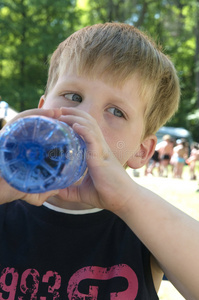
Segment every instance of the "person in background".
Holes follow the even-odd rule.
[[[9,106],[7,102],[2,100],[2,98],[0,95],[0,118],[3,119],[7,116],[8,112],[8,110]]]
[[[158,175],[160,176],[164,176],[168,177],[168,166],[170,162],[171,157],[173,153],[174,141],[170,135],[164,135],[162,139],[164,139],[156,145],[155,151],[151,159],[146,167],[146,171],[145,175],[153,174],[153,170],[157,165],[158,171]]]
[[[185,166],[185,160],[188,158],[189,150],[187,143],[188,142],[184,139],[179,139],[175,141],[177,145],[173,148],[173,155],[171,161],[172,161],[173,169],[173,177],[182,179],[184,164]]]
[[[158,170],[159,172],[159,176],[163,176],[168,177],[168,168],[170,161],[171,158],[173,154],[174,142],[173,138],[169,135],[164,135],[163,137],[163,141],[156,145],[156,151],[158,151],[159,155],[159,166]]]
[[[195,170],[196,168],[196,163],[198,159],[199,161],[199,144],[195,142],[191,146],[191,150],[190,155],[186,160],[186,162],[189,166],[190,180],[196,180],[197,178]]]
[[[8,112],[8,108],[9,106],[7,102],[3,101],[1,95],[0,98],[0,128],[1,130],[6,123],[6,119],[5,119],[7,116]]]
[[[156,150],[155,150],[153,155],[149,160],[145,166],[145,176],[152,175],[153,175],[153,172],[154,168],[158,166],[159,168],[159,160],[160,162],[159,156],[159,152]]]

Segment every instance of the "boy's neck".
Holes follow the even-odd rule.
[[[61,199],[57,196],[58,197],[53,197],[47,198],[49,199],[45,202],[47,202],[51,204],[60,208],[62,208],[72,210],[77,210],[92,209],[93,207],[86,204],[82,203],[71,202],[65,201],[62,199]]]

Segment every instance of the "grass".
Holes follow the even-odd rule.
[[[183,179],[173,179],[170,169],[168,178],[158,177],[157,174],[157,170],[154,170],[154,176],[144,176],[144,168],[138,170],[138,177],[135,177],[131,169],[127,169],[128,173],[136,182],[154,192],[162,197],[167,201],[194,218],[199,221],[199,192],[195,192],[199,187],[198,182],[189,180],[189,173],[188,166],[184,166]],[[169,281],[163,281],[160,288],[158,295],[160,300],[185,300],[177,291]],[[199,180],[199,166],[197,166],[197,176]]]

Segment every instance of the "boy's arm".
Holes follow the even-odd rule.
[[[131,191],[133,198],[129,199],[125,206],[121,211],[117,213],[143,242],[158,261],[162,269],[167,277],[186,299],[193,300],[199,299],[198,271],[199,269],[199,223],[190,217],[174,207],[157,195],[133,182],[132,184]]]

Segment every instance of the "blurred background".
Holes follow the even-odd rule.
[[[190,131],[194,141],[199,141],[199,18],[199,0],[127,0],[57,0],[1,0],[0,5],[0,92],[1,100],[7,102],[11,108],[19,112],[26,109],[37,107],[38,101],[45,89],[49,57],[59,43],[75,31],[84,26],[100,22],[112,21],[129,23],[150,34],[157,42],[161,44],[164,52],[170,56],[177,69],[180,79],[182,91],[181,104],[178,112],[167,125],[177,127],[183,127]]]

